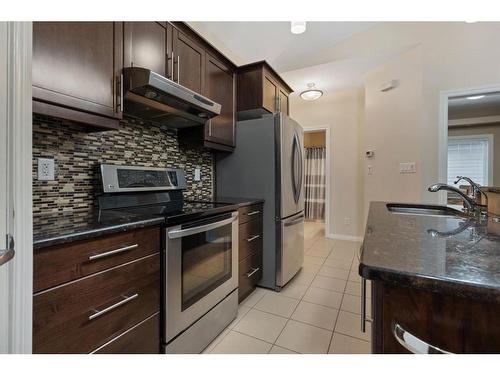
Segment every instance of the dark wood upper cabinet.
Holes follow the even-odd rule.
[[[279,107],[278,111],[283,113],[287,115],[289,115],[289,93],[286,92],[283,88],[279,88],[278,99],[278,103]]]
[[[158,22],[124,22],[124,60],[124,67],[140,67],[148,69],[163,76],[167,76],[167,59],[169,58],[167,50],[167,34],[166,23],[162,24]]]
[[[174,67],[173,77],[175,82],[198,93],[203,94],[205,81],[205,51],[202,45],[199,44],[180,31],[174,28],[173,31],[173,45]]]
[[[222,106],[221,113],[217,116],[208,121],[205,127],[205,141],[221,144],[233,147],[235,146],[235,133],[236,79],[235,71],[229,66],[208,54],[206,54],[205,87],[205,95]]]
[[[273,70],[271,66],[264,61],[249,64],[238,68],[238,85],[237,105],[238,119],[242,120],[256,118],[269,113],[281,112],[289,114],[289,95],[293,91],[289,85]]]
[[[119,84],[122,66],[122,35],[122,23],[118,22],[33,22],[33,61],[32,72],[33,98],[42,103],[34,105],[34,112],[57,116],[68,119],[82,122],[101,127],[100,120],[94,115],[103,116],[108,120],[102,120],[102,128],[116,128],[121,117]],[[87,122],[84,113],[91,114]]]

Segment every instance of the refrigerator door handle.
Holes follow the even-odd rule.
[[[302,223],[304,220],[304,214],[300,214],[300,216],[294,217],[292,221],[285,221],[284,226],[286,227],[291,226]]]
[[[302,170],[301,162],[300,158],[301,158],[299,143],[298,139],[297,134],[294,134],[292,147],[291,164],[291,172],[292,187],[295,203],[298,203],[299,199],[302,179],[299,173],[299,176],[296,175],[296,171],[297,167],[296,162],[299,162],[298,167]],[[297,179],[300,178],[300,180]]]

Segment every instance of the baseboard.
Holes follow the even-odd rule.
[[[325,238],[343,240],[350,241],[354,241],[359,242],[363,241],[363,237],[359,236],[344,235],[338,234],[327,234]]]

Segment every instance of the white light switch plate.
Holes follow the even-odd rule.
[[[416,163],[414,162],[407,162],[403,163],[400,163],[400,172],[401,174],[405,174],[416,173]]]
[[[38,180],[45,181],[51,181],[55,179],[55,174],[54,159],[48,158],[38,158]]]

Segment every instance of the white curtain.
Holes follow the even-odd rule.
[[[306,148],[305,169],[305,218],[311,220],[324,220],[325,214],[325,193],[326,179],[325,172],[326,148]]]

